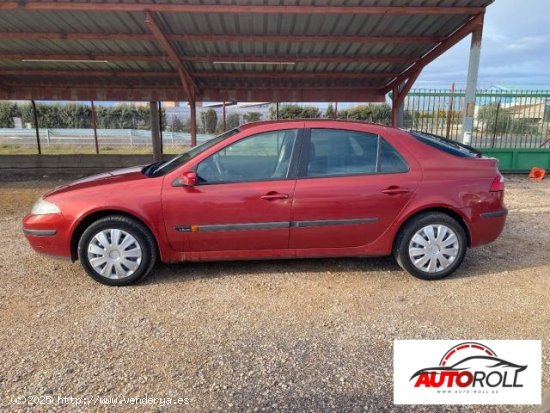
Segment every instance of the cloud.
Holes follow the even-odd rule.
[[[548,0],[526,0],[519,2],[512,0],[497,0],[487,9],[483,38],[478,83],[478,87],[488,87],[494,84],[502,84],[512,86],[525,86],[550,87],[550,55],[547,51],[547,46],[550,42],[550,13],[547,12]],[[460,88],[466,84],[470,42],[469,36],[425,68],[417,83],[417,87],[447,87],[455,81]]]

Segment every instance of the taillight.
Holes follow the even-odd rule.
[[[490,192],[497,192],[504,191],[504,177],[499,173],[495,178],[492,183],[490,188]]]

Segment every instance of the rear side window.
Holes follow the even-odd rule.
[[[382,138],[380,138],[379,166],[379,172],[386,173],[397,173],[406,172],[409,170],[408,166],[404,160],[398,152],[387,142]]]
[[[333,129],[311,129],[309,153],[306,176],[313,177],[365,174],[384,173],[396,173],[408,171],[408,166],[394,148],[377,135],[363,132]]]
[[[410,134],[416,139],[423,143],[440,150],[446,153],[460,157],[464,157],[468,158],[473,157],[480,157],[481,153],[475,149],[467,145],[462,144],[440,136],[423,132],[415,131],[409,131]]]
[[[309,157],[307,169],[307,176],[326,176],[343,175],[367,173],[375,173],[376,167],[378,137],[375,135],[353,131],[329,129],[311,129]]]

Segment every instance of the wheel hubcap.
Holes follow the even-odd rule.
[[[98,233],[93,237],[88,245],[87,257],[90,264],[94,270],[100,275],[107,278],[118,279],[129,277],[138,269],[142,259],[142,250],[137,240],[130,234],[124,230],[116,229],[106,229]]]
[[[409,256],[413,264],[419,269],[425,272],[432,273],[440,272],[450,267],[457,257],[459,252],[459,241],[455,232],[450,228],[444,225],[429,225],[422,228],[414,234],[409,245]]]

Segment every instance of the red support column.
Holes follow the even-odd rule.
[[[227,130],[226,115],[226,103],[227,102],[223,101],[222,111],[223,123],[223,131],[225,132]]]
[[[158,101],[158,119],[159,127],[160,143],[160,147],[161,157],[163,153],[163,131],[162,112],[162,108],[161,101]]]
[[[197,145],[197,130],[196,109],[196,103],[193,99],[189,101],[190,111],[190,126],[191,142],[191,146],[194,147]]]

